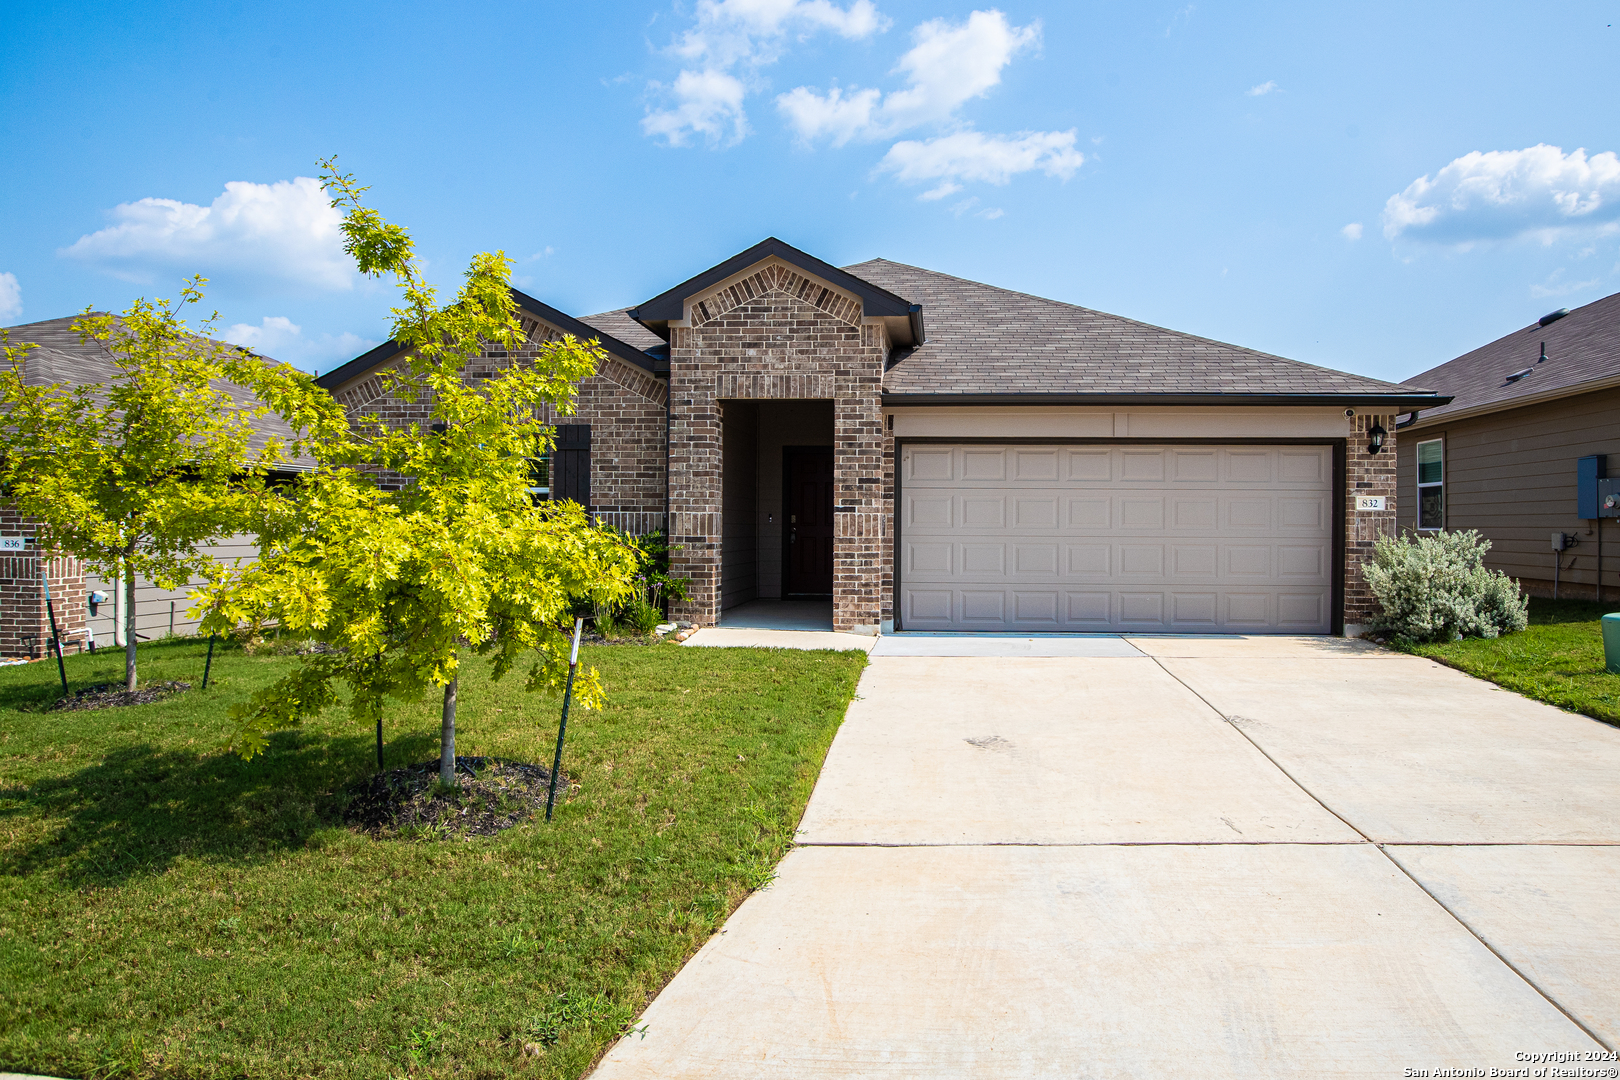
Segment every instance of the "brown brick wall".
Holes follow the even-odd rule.
[[[1361,574],[1361,566],[1371,561],[1374,544],[1380,537],[1395,534],[1397,514],[1396,415],[1358,415],[1347,419],[1345,514],[1346,529],[1344,622],[1348,624],[1365,624],[1377,609],[1377,604]],[[1376,455],[1368,453],[1368,433],[1376,422],[1387,431],[1382,451]],[[1356,498],[1360,495],[1385,497],[1385,511],[1356,511]]]
[[[692,580],[690,599],[675,610],[678,616],[705,626],[718,622],[720,605],[722,469],[720,401],[727,399],[831,399],[834,403],[835,490],[834,567],[834,628],[876,627],[885,616],[886,547],[892,503],[892,450],[886,450],[881,409],[881,377],[888,344],[881,325],[862,325],[859,302],[781,264],[771,263],[735,283],[690,302],[690,327],[673,327],[671,335],[671,536],[681,548],[674,554],[675,572]]]
[[[65,651],[72,653],[85,646],[86,586],[84,570],[76,559],[50,556],[31,548],[23,552],[0,552],[0,656],[37,658],[49,655],[50,627],[41,573],[48,575],[52,603]],[[11,506],[0,508],[0,535],[34,537],[38,531],[38,522],[22,517]]]
[[[591,510],[609,524],[639,533],[662,528],[665,494],[665,418],[667,391],[664,381],[643,369],[610,356],[593,376],[581,381],[574,415],[561,418],[548,408],[541,415],[546,421],[591,425]],[[348,411],[352,422],[367,414],[390,426],[428,422],[431,400],[408,401],[385,393],[380,370],[344,387],[334,396]],[[463,377],[471,384],[490,377],[509,364],[532,361],[542,343],[562,337],[561,330],[525,314],[521,324],[530,341],[525,348],[511,351],[492,348],[466,366]],[[387,481],[396,485],[401,478],[393,475]]]

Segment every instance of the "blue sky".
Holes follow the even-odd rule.
[[[0,324],[124,307],[137,295],[173,296],[183,275],[202,272],[229,336],[304,367],[326,370],[386,336],[390,289],[354,278],[337,249],[331,213],[310,183],[317,157],[337,153],[386,217],[410,226],[435,279],[452,287],[472,253],[499,247],[515,257],[519,287],[576,315],[636,303],[771,234],[838,265],[880,256],[1353,371],[1400,380],[1536,319],[1620,290],[1620,2],[1518,4],[951,3],[946,0],[643,0],[624,3],[69,5],[0,0]]]

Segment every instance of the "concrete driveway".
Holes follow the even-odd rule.
[[[645,1012],[645,1036],[622,1040],[595,1073],[599,1079],[762,1076],[1195,1077],[1448,1075],[1437,1071],[1582,1068],[1613,1076],[1620,1021],[1620,730],[1513,695],[1430,662],[1343,640],[1311,638],[978,639],[905,637],[879,642],[775,885],[750,897]]]

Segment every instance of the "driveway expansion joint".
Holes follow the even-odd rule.
[[[1608,1041],[1510,960],[1465,919],[1437,896],[1387,849],[1388,845],[1374,841],[1359,827],[1328,805],[1262,747],[1238,721],[1244,718],[1229,716],[1217,707],[1204,695],[1163,664],[1158,656],[1154,660],[1165,672],[1198,698],[1235,730],[1303,792],[1374,846],[1382,856],[1412,882],[1416,887],[1528,986],[1591,1038],[1611,1053],[1616,1053],[1616,1046]],[[1509,846],[1505,845],[1467,845],[1472,846]],[[1464,846],[1464,845],[1430,845],[1425,846]]]

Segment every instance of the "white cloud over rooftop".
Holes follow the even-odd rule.
[[[1472,152],[1454,160],[1432,176],[1418,177],[1403,191],[1388,198],[1383,214],[1384,236],[1459,245],[1533,235],[1549,242],[1566,233],[1613,229],[1620,220],[1620,158],[1613,151],[1589,155],[1581,148],[1565,154],[1559,147],[1540,144],[1520,150]]]
[[[268,184],[240,181],[227,182],[224,192],[206,206],[153,196],[118,205],[108,212],[112,225],[86,235],[58,254],[99,267],[125,280],[150,282],[158,272],[202,273],[209,277],[245,281],[266,279],[324,290],[351,289],[355,275],[353,263],[342,251],[339,215],[316,179],[302,177]]]

